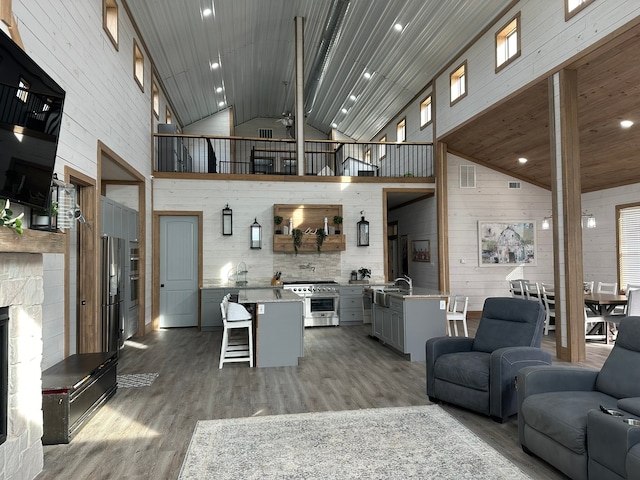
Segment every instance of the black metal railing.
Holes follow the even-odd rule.
[[[156,147],[155,172],[205,173],[247,175],[369,176],[378,177],[430,177],[434,176],[433,163],[433,148],[431,143],[416,143],[350,142],[318,140],[305,141],[304,165],[301,172],[297,160],[296,143],[294,139],[273,139],[156,134]]]

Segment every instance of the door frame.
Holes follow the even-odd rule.
[[[198,312],[197,314],[199,331],[201,327],[201,304],[200,299],[203,282],[203,211],[167,211],[152,211],[152,293],[151,330],[159,330],[160,301],[160,218],[164,216],[194,216],[198,217]]]

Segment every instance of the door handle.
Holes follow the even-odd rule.
[[[160,287],[163,288],[164,286],[164,284],[161,284]]]

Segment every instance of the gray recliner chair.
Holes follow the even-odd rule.
[[[443,401],[485,414],[501,422],[517,412],[517,395],[515,389],[515,376],[520,368],[531,365],[551,364],[551,354],[540,349],[541,340],[546,314],[543,306],[538,302],[516,298],[487,298],[475,338],[449,337],[439,337],[426,340],[426,391],[431,402]]]
[[[518,416],[519,438],[524,452],[535,454],[573,479],[640,479],[640,426],[631,425],[624,420],[640,417],[640,317],[625,317],[621,321],[614,346],[600,371],[576,366],[527,367],[519,371],[517,379],[519,409]],[[600,410],[601,406],[616,415],[610,415]]]

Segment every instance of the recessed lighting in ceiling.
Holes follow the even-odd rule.
[[[331,126],[333,128],[337,128],[337,124],[336,123],[332,123]]]
[[[222,87],[218,87],[216,90],[217,93],[221,93],[223,90],[223,88]]]
[[[225,106],[225,102],[223,101],[219,102],[218,105],[219,107],[223,107]]]
[[[357,98],[356,96],[352,94],[352,96],[351,94],[349,98],[351,101],[355,101]]]
[[[210,16],[212,14],[212,10],[209,8],[205,8],[202,12],[203,16],[206,17]]]
[[[518,161],[520,164],[524,164],[527,163],[528,159],[524,157],[520,157],[519,156]]]
[[[210,64],[210,68],[213,70],[217,69],[221,66],[220,65],[218,62],[213,62]]]
[[[346,108],[342,108],[341,111],[341,112],[345,114],[349,112],[348,111]]]
[[[369,79],[372,77],[372,74],[368,72],[365,72],[364,74],[364,78],[368,80]]]
[[[623,120],[620,122],[620,126],[623,128],[630,128],[634,123],[633,121],[627,120]]]
[[[403,25],[399,23],[396,23],[393,28],[397,31],[401,33],[404,28]]]

